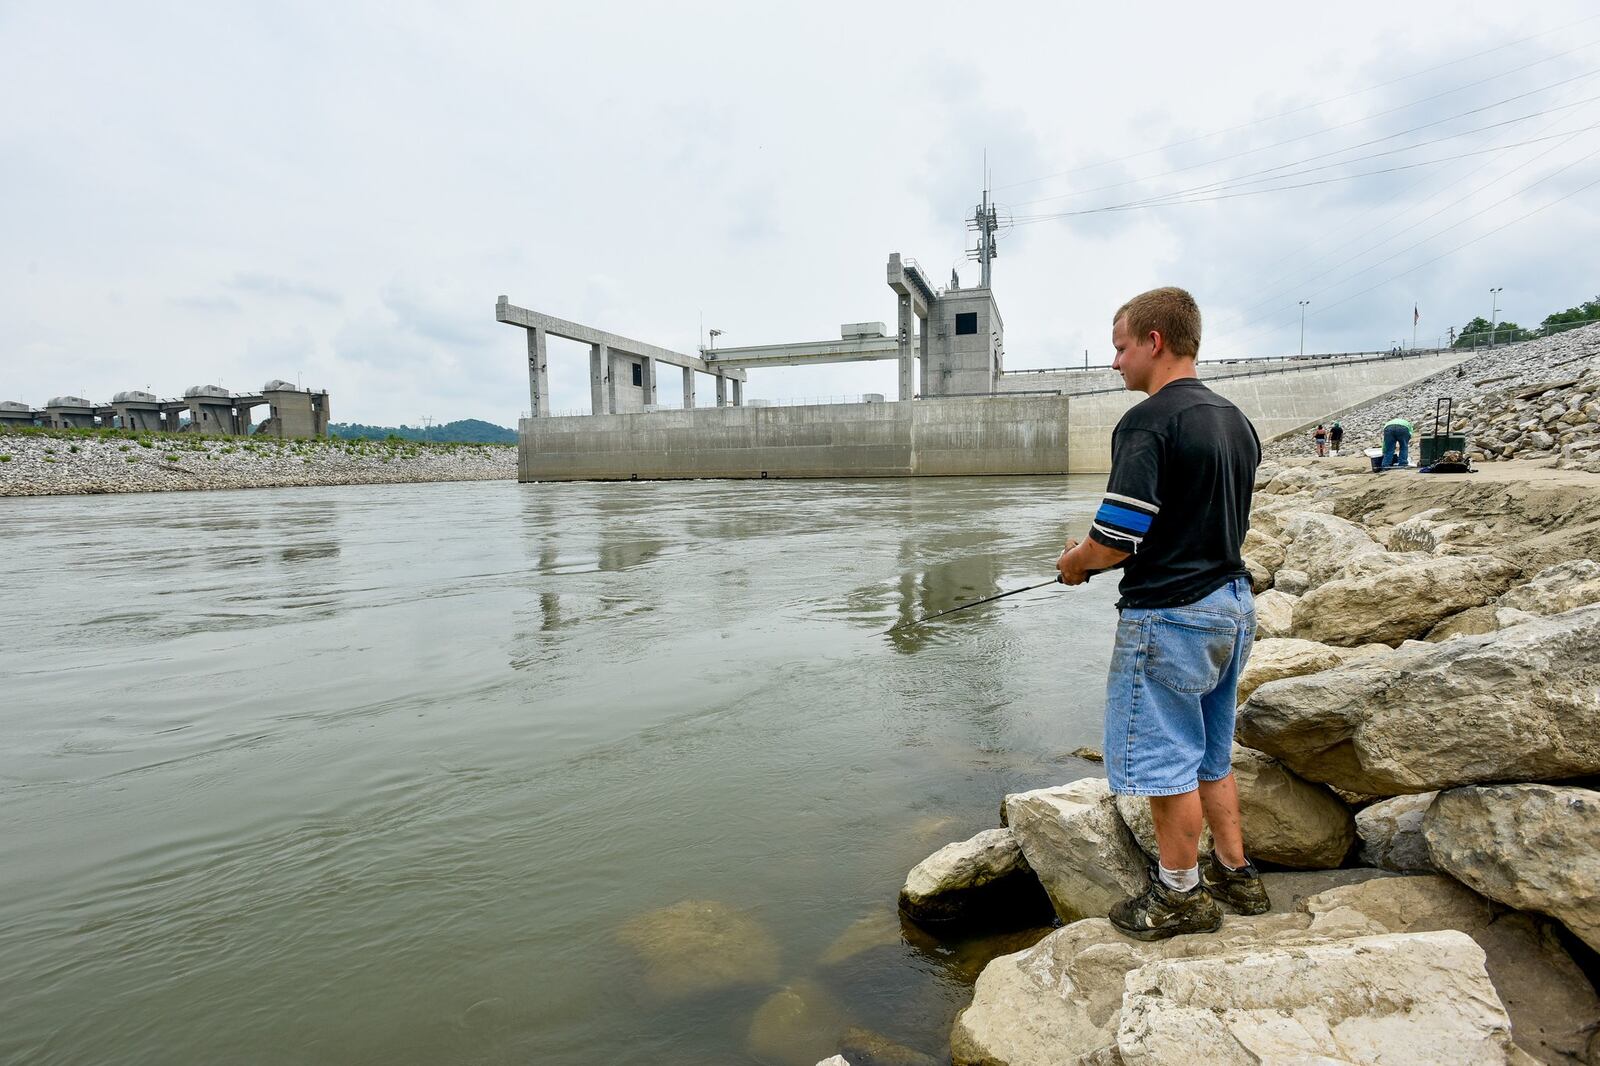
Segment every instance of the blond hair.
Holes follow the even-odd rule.
[[[1169,286],[1151,290],[1134,297],[1119,308],[1113,318],[1113,325],[1126,315],[1129,334],[1141,339],[1153,331],[1160,333],[1167,349],[1175,356],[1197,358],[1201,335],[1201,313],[1193,296],[1184,289]]]

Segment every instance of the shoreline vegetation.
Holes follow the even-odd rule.
[[[381,440],[332,438],[291,440],[263,437],[214,437],[195,434],[99,429],[0,428],[0,496],[30,496],[515,479],[517,447],[502,444],[422,442],[393,437]]]

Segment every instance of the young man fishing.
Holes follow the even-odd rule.
[[[1237,681],[1251,649],[1256,619],[1249,577],[1241,558],[1260,446],[1255,430],[1239,409],[1204,386],[1195,372],[1202,325],[1198,306],[1189,292],[1168,286],[1136,296],[1115,313],[1112,334],[1117,368],[1128,389],[1149,395],[1121,418],[1114,432],[1109,486],[1084,542],[1069,539],[1056,567],[1066,585],[1081,584],[1090,572],[1123,566],[1119,619],[1107,686],[1104,759],[1112,791],[1150,799],[1160,858],[1147,890],[1114,906],[1108,917],[1119,930],[1142,941],[1217,929],[1223,921],[1218,900],[1243,914],[1263,913],[1268,907],[1266,890],[1244,851],[1237,789],[1231,766]],[[1215,849],[1201,861],[1197,847],[1204,821],[1211,826]]]

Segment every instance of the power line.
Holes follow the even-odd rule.
[[[1487,232],[1471,239],[1415,266],[1392,276],[1381,282],[1322,307],[1316,314],[1331,309],[1426,267],[1456,252],[1521,222],[1551,207],[1600,184],[1600,176],[1592,181]]]
[[[1277,288],[1261,299],[1229,316],[1230,320],[1243,319],[1250,311],[1322,275],[1296,281],[1286,281],[1277,270],[1284,262],[1299,259],[1301,268],[1323,262],[1334,254],[1389,226],[1415,209],[1415,204],[1408,203],[1405,207],[1368,228],[1348,237],[1308,263],[1304,259],[1306,252],[1320,242],[1323,236],[1335,231],[1327,228],[1307,245],[1299,247],[1263,265],[1252,277],[1274,276]],[[1389,233],[1374,249],[1432,217],[1493,185],[1561,147],[1557,145],[1484,184],[1470,193],[1403,230]],[[1452,179],[1434,192],[1437,196],[1462,183],[1494,164],[1496,160],[1492,157]],[[1397,191],[1396,198],[1402,197],[1429,179],[1427,174]],[[1541,135],[1563,121],[1559,118],[1540,127],[1536,132]],[[1343,265],[1365,252],[1334,266]]]
[[[1120,157],[996,187],[1000,190],[1019,187],[1104,167],[1159,153],[1322,107],[1384,88],[1544,37],[1569,30],[1600,17],[1598,13],[1556,28],[1521,38],[1387,81],[1258,119],[1213,131]],[[1483,83],[1473,82],[1449,92]],[[1425,101],[1415,101],[1402,107]]]
[[[1600,155],[1600,147],[1544,176],[1521,189],[1469,215],[1425,238],[1395,252],[1340,281],[1310,293],[1308,297],[1315,297],[1348,283],[1377,268],[1510,201],[1525,194],[1540,185],[1579,164]],[[1505,227],[1501,226],[1455,248],[1374,286],[1328,304],[1319,304],[1314,316],[1410,273]],[[1527,218],[1600,182],[1596,181],[1546,204],[1522,217]],[[1251,328],[1251,322],[1246,322],[1243,326],[1223,335],[1238,336],[1258,331],[1260,327]],[[1264,321],[1265,315],[1251,321],[1257,322]]]
[[[1377,144],[1485,111],[1559,87],[1600,75],[1600,69],[1594,69],[1487,104],[1353,145],[1308,157],[1298,162],[1306,162],[1341,154]],[[1174,175],[1250,155],[1306,139],[1302,136],[1150,176],[1022,202],[1016,206],[1044,203],[1123,187]],[[1325,132],[1368,121],[1377,116],[1369,116],[1328,128]],[[1291,163],[1268,169],[1273,170],[1298,164]],[[1537,112],[1532,117],[1546,112]]]
[[[1292,291],[1314,282],[1380,248],[1391,241],[1455,207],[1569,144],[1581,134],[1595,127],[1591,126],[1573,130],[1557,136],[1565,139],[1490,180],[1407,226],[1387,234],[1382,240],[1330,266],[1318,273],[1279,286],[1260,299],[1238,310],[1223,320],[1223,324],[1252,321],[1248,317],[1255,309],[1279,299]],[[1326,260],[1333,253],[1345,248],[1386,227],[1414,209],[1410,206],[1330,250],[1322,259]],[[1491,160],[1443,187],[1441,192],[1472,176],[1491,164]],[[1274,266],[1296,255],[1292,252],[1269,265]]]
[[[1086,209],[1013,219],[1012,224],[1017,226],[1103,213],[1141,210],[1153,207],[1179,206],[1296,190],[1441,164],[1475,156],[1499,152],[1540,142],[1568,137],[1600,127],[1600,122],[1570,133],[1554,134],[1488,148],[1478,149],[1449,156],[1374,170],[1270,188],[1239,191],[1220,191],[1215,195],[1179,199],[1135,201]],[[1291,174],[1268,180],[1299,176]]]
[[[1355,157],[1337,162],[1279,174],[1274,173],[1326,156],[1318,156],[1215,182],[1148,198],[1145,203],[1155,204],[1191,193],[1220,191],[1287,178],[1292,178],[1382,157],[1402,153],[1545,116],[1600,100],[1600,96],[1594,96],[1514,118],[1408,145]],[[1533,142],[1523,141],[1506,147],[1513,147]]]

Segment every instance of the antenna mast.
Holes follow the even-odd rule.
[[[991,282],[991,262],[997,255],[996,239],[997,221],[996,208],[989,202],[989,192],[986,181],[980,204],[975,207],[973,216],[967,220],[967,229],[977,232],[977,248],[967,249],[967,258],[978,261],[981,268],[981,286],[989,289]]]

